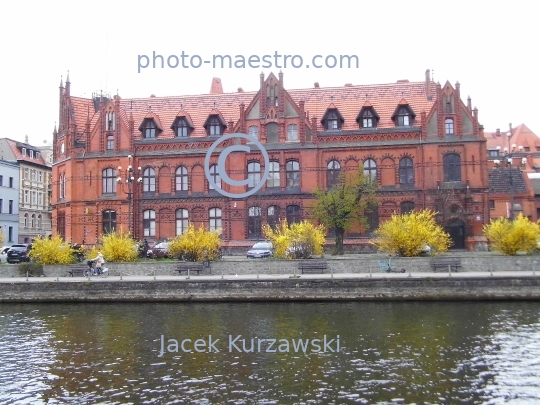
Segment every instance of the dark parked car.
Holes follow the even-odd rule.
[[[257,242],[247,253],[247,258],[264,258],[269,257],[273,255],[273,248],[272,243],[268,242]]]
[[[31,249],[32,245],[30,244],[16,244],[11,246],[7,253],[7,262],[10,263],[29,262],[30,260],[28,254]]]

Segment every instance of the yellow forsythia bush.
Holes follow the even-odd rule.
[[[50,238],[36,238],[32,243],[32,248],[29,253],[30,259],[36,263],[43,265],[66,264],[70,264],[75,262],[75,253],[73,248],[59,236],[55,236]]]
[[[518,251],[531,253],[537,248],[538,238],[540,238],[540,224],[532,222],[520,213],[515,220],[511,221],[506,218],[500,218],[496,220],[491,220],[490,224],[484,225],[483,230],[486,237],[491,243],[493,249],[501,252],[507,255],[516,255]]]
[[[275,230],[271,228],[268,224],[263,224],[263,230],[265,237],[271,241],[274,249],[274,257],[279,258],[308,258],[314,255],[324,255],[324,245],[326,241],[326,229],[323,225],[315,226],[310,222],[305,220],[299,223],[294,223],[289,226],[286,220],[282,220]]]
[[[428,244],[432,249],[432,251],[441,252],[448,250],[452,243],[450,236],[444,230],[441,226],[437,224],[435,218],[436,212],[433,211],[429,210],[415,211],[400,215],[396,214],[392,215],[391,219],[383,223],[376,229],[374,233],[377,239],[373,242],[381,251],[401,256],[410,257],[419,256],[423,248]]]
[[[137,261],[138,257],[137,242],[132,238],[130,234],[122,231],[117,231],[106,234],[102,236],[101,251],[104,257],[105,261],[114,262],[132,262]],[[97,257],[97,254],[88,257],[91,259]]]
[[[170,240],[168,250],[169,248],[169,255],[176,258],[183,258],[192,261],[204,261],[206,254],[210,260],[214,260],[218,257],[218,253],[221,245],[221,240],[218,231],[211,232],[202,226],[196,229],[193,224],[189,224],[186,232]]]

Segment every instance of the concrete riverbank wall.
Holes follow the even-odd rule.
[[[40,279],[32,281],[5,281],[0,284],[0,302],[121,302],[125,301],[148,302],[171,301],[187,302],[276,301],[354,301],[393,300],[400,301],[423,300],[540,300],[540,277],[525,276],[507,277],[486,277],[458,276],[449,277],[434,277],[410,278],[406,277],[372,278],[367,277],[333,278],[298,278],[229,280],[225,279],[175,279],[170,277],[166,280],[123,280],[99,279],[99,281],[61,281]]]

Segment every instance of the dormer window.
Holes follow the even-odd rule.
[[[22,150],[22,154],[25,158],[27,156],[27,152],[26,148],[23,147]]]
[[[35,151],[31,150],[29,152],[29,156],[32,160],[34,157],[34,152]]]
[[[410,108],[408,104],[407,105],[403,99],[402,101],[398,106],[392,117],[397,127],[412,126],[414,121],[415,115]]]
[[[206,129],[208,136],[219,136],[223,134],[227,126],[221,117],[216,114],[212,114],[214,115],[210,115],[206,122],[205,121],[204,128]]]
[[[336,113],[334,112],[336,111],[332,111],[327,117],[327,130],[332,130],[339,129],[338,122],[338,118]]]
[[[208,131],[209,129],[209,134],[210,136],[217,135],[221,135],[221,127],[219,121],[217,117],[212,117],[209,122]]]
[[[149,120],[148,119],[144,125],[143,134],[144,138],[156,138],[156,126],[153,120]]]
[[[182,119],[178,121],[176,131],[176,136],[179,137],[187,137],[189,132],[189,129],[185,120],[183,119]]]
[[[185,118],[177,118],[175,122],[172,127],[174,129],[176,138],[177,137],[188,137],[191,133],[193,129],[193,128],[188,122]]]
[[[342,116],[336,108],[329,108],[326,112],[321,121],[321,125],[322,124],[326,130],[341,130],[344,120]]]
[[[364,106],[359,113],[356,119],[358,123],[360,128],[376,128],[379,120],[379,116],[371,106]]]
[[[410,126],[410,121],[411,123],[409,112],[405,107],[401,107],[398,113],[397,120],[397,126]]]

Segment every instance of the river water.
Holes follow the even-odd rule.
[[[0,304],[0,404],[141,404],[424,404],[540,404],[540,302],[356,302],[351,303],[153,303],[75,304]]]

